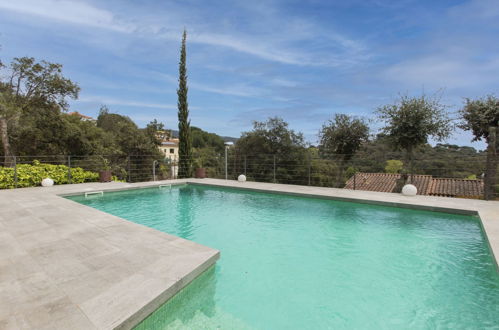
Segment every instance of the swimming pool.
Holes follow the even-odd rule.
[[[477,217],[310,198],[195,185],[189,185],[168,189],[151,188],[110,193],[94,197],[73,196],[68,198],[123,218],[221,250],[221,257],[216,266],[206,272],[137,326],[138,329],[199,328],[243,329],[412,328],[493,328],[499,323],[499,275]]]

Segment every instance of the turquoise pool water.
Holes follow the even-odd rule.
[[[434,329],[497,329],[499,325],[499,275],[477,217],[441,213],[221,188],[191,185],[167,189],[152,188],[113,193],[87,198],[76,196],[68,198],[123,218],[221,250],[221,260],[140,324],[137,329]]]

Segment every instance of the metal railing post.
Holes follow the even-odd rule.
[[[273,182],[276,183],[276,155],[274,155],[273,158]]]
[[[130,154],[127,158],[127,166],[128,182],[131,182],[131,161]]]
[[[228,180],[228,158],[227,160],[228,154],[228,148],[226,145],[225,150],[225,180]]]
[[[68,161],[68,183],[70,184],[72,183],[71,168],[71,156],[68,156],[67,163]]]
[[[14,170],[14,185],[16,189],[18,187],[18,183],[17,166],[17,160],[16,156],[13,156]]]
[[[157,160],[154,160],[153,163],[153,170],[152,168],[153,172],[153,181],[156,181],[156,167],[155,169],[157,162]]]
[[[353,182],[353,190],[356,190],[356,173],[354,173]]]
[[[308,154],[308,184],[310,187],[311,183],[311,157],[309,152]]]
[[[244,159],[244,174],[246,177],[247,171],[247,158],[245,154]]]
[[[177,155],[173,155],[173,157],[169,156],[168,155],[168,160],[169,158],[171,162],[170,167],[171,172],[170,176],[174,181],[175,179],[175,167],[177,163]]]

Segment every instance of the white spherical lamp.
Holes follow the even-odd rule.
[[[243,174],[242,174],[238,176],[238,181],[241,182],[245,182],[246,180],[246,176]]]
[[[44,187],[49,187],[54,185],[54,181],[50,178],[46,178],[42,180],[41,185]]]
[[[411,184],[407,184],[403,186],[402,190],[402,194],[406,196],[414,196],[417,194],[417,190],[416,186],[415,186]]]

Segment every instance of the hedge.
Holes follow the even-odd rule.
[[[70,184],[68,176],[68,166],[64,165],[41,164],[39,161],[35,160],[32,164],[19,164],[16,166],[17,170],[17,187],[26,187],[39,186],[44,178],[49,178],[53,179],[55,184]],[[99,174],[95,172],[87,171],[79,167],[71,167],[71,183],[96,182],[99,178]],[[0,189],[15,188],[14,173],[14,168],[10,167],[0,167]]]

